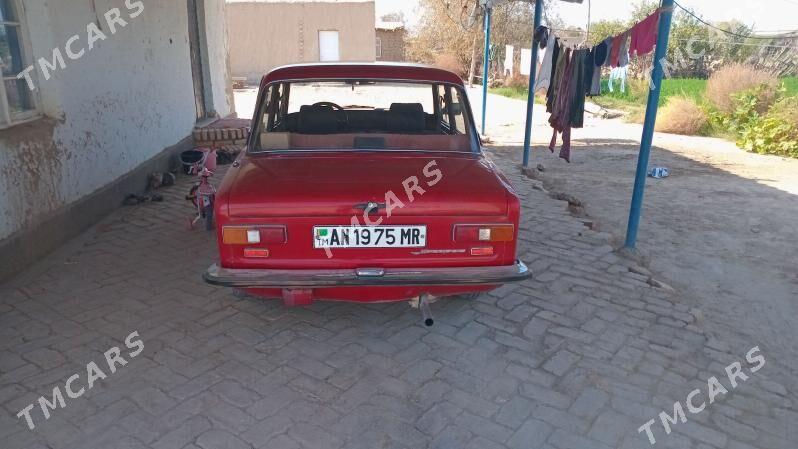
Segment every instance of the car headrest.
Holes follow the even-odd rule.
[[[390,118],[388,121],[388,127],[390,132],[420,132],[424,131],[426,122],[425,114],[421,103],[392,103],[389,110]]]
[[[311,106],[305,105],[300,108],[298,120],[298,132],[304,134],[331,134],[337,132],[339,128],[338,116],[335,110],[328,106]]]

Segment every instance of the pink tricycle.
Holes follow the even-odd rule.
[[[210,231],[214,229],[214,206],[216,189],[209,181],[217,166],[217,154],[216,149],[210,148],[199,148],[183,152],[180,157],[181,161],[187,174],[198,176],[199,181],[194,184],[186,198],[196,207],[197,215],[189,220],[188,228],[193,229],[195,224],[201,219],[205,220],[206,230]]]

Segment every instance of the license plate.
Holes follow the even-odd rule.
[[[315,226],[313,230],[314,240],[314,248],[410,248],[426,246],[426,226],[377,226],[371,227],[365,226],[361,227],[355,226]]]

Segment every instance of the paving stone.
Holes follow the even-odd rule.
[[[610,410],[608,410],[601,413],[596,419],[588,432],[587,436],[595,439],[613,447],[617,446],[623,436],[631,430],[628,418]]]
[[[565,429],[576,434],[582,434],[586,433],[589,426],[589,422],[568,412],[544,405],[538,405],[533,411],[532,416],[548,423],[555,427]]]
[[[66,360],[59,352],[46,348],[39,348],[23,353],[22,357],[30,362],[35,364],[45,370],[57,367],[63,365]]]
[[[529,398],[542,403],[551,405],[558,408],[564,409],[568,407],[572,401],[569,397],[552,389],[529,383],[521,385],[521,393]]]
[[[542,365],[543,369],[557,376],[563,376],[580,358],[578,355],[566,350],[560,350]]]
[[[583,390],[569,409],[569,412],[589,420],[592,420],[608,402],[609,396],[605,391],[590,387]]]
[[[206,432],[199,436],[197,440],[197,446],[203,449],[251,449],[252,445],[248,444],[229,432],[214,429]]]
[[[256,423],[248,430],[241,434],[241,438],[256,447],[261,447],[263,443],[270,440],[275,436],[286,432],[294,423],[288,416],[279,414],[262,420]]]
[[[549,440],[551,444],[560,449],[609,449],[612,447],[594,440],[590,439],[565,431],[561,429],[557,429]]]
[[[178,447],[182,447],[194,441],[200,435],[211,428],[210,421],[206,418],[195,416],[184,423],[179,427],[167,433],[161,437],[152,444],[153,449],[170,449]]]
[[[534,403],[531,401],[519,396],[515,396],[503,405],[494,418],[495,421],[511,428],[516,429],[527,420],[534,407]]]

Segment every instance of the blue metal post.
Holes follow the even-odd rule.
[[[527,167],[529,163],[530,155],[531,134],[535,94],[534,89],[536,81],[536,74],[538,55],[538,50],[539,46],[534,42],[534,33],[541,24],[542,10],[542,0],[536,0],[534,15],[534,21],[531,62],[529,82],[529,86],[526,121],[524,141],[523,166]],[[551,52],[551,49],[546,50]]]
[[[672,19],[674,0],[662,0],[657,43],[653,61],[652,82],[649,94],[635,180],[627,231],[625,246],[629,248],[635,248],[642,208],[651,147],[652,146],[654,129],[657,115],[662,82],[664,75],[664,63],[667,50]]]
[[[488,88],[490,48],[490,39],[491,19],[492,7],[486,4],[485,10],[484,23],[485,43],[484,56],[483,79],[482,117],[481,128],[483,137],[485,135],[486,123],[486,112]]]

